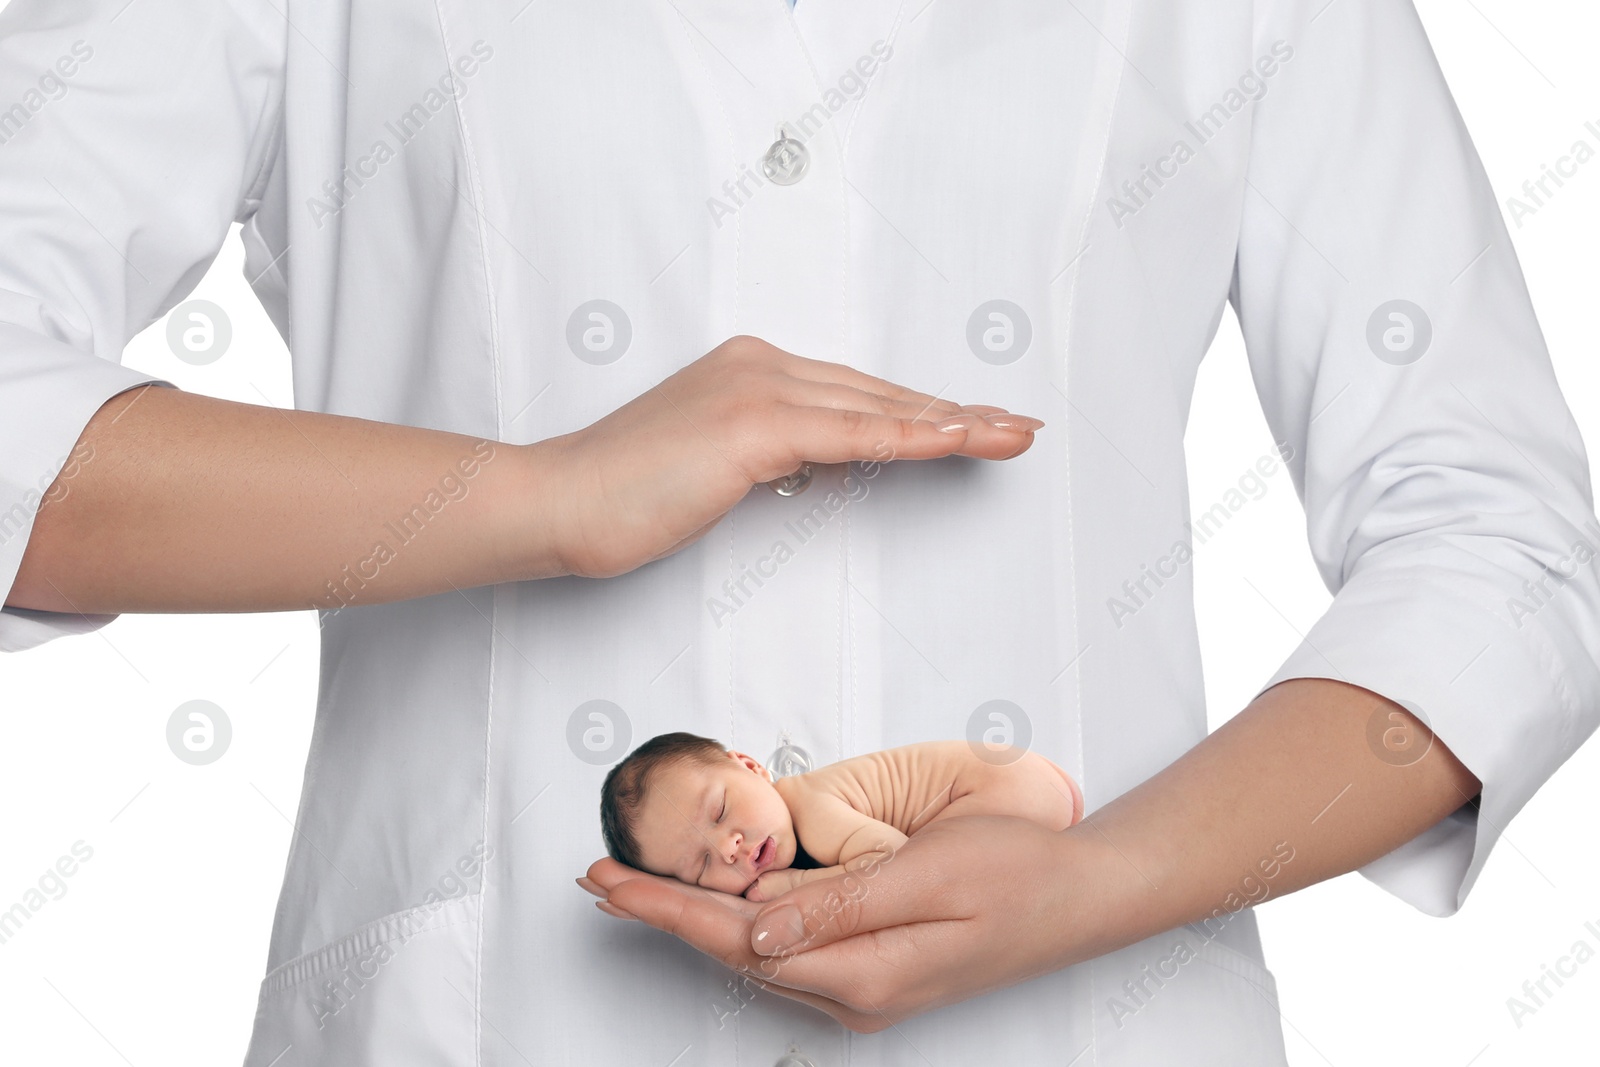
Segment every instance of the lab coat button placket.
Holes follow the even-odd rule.
[[[796,496],[807,488],[811,482],[813,475],[813,469],[811,464],[807,462],[794,472],[784,477],[766,483],[774,492],[781,496],[788,497]]]
[[[771,144],[763,159],[763,170],[767,178],[777,185],[790,186],[800,181],[808,170],[810,155],[803,142],[788,137],[781,124],[778,128],[778,139]]]

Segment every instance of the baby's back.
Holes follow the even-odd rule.
[[[1006,802],[1007,806],[1058,807],[1064,802],[1069,812],[1082,807],[1070,778],[1051,761],[1035,752],[1025,750],[1008,763],[992,762],[981,757],[968,742],[959,740],[916,743],[853,757],[798,776],[777,780],[781,792],[797,789],[814,790],[839,797],[851,807],[910,836],[931,821],[955,801],[973,793],[992,794],[991,800]]]

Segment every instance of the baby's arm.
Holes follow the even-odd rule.
[[[763,902],[808,882],[856,870],[882,860],[907,841],[908,837],[896,828],[861,812],[835,794],[818,790],[805,790],[795,797],[791,810],[796,832],[813,858],[829,866],[806,870],[789,869],[764,872],[745,894],[747,899]]]
[[[870,862],[871,857],[891,852],[907,841],[908,837],[896,828],[861,812],[837,795],[819,792],[807,801],[805,812],[795,818],[797,830],[804,822],[808,851],[820,862],[827,863],[831,859],[837,864],[851,870]],[[819,851],[812,851],[809,844],[814,841]]]

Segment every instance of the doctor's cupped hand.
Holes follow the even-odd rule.
[[[1053,831],[1030,820],[1011,816],[967,815],[932,822],[883,860],[852,872],[808,883],[765,903],[642,872],[607,857],[594,863],[578,884],[601,899],[600,908],[619,919],[637,919],[677,937],[749,979],[757,987],[811,1005],[857,1033],[875,1033],[915,1015],[1046,974],[1109,949],[1092,918],[1106,909],[1089,882],[1071,874],[1095,869],[1093,854],[1074,854],[1082,840],[1070,831]]]
[[[794,355],[753,336],[731,338],[612,413],[583,429],[535,443],[559,485],[552,516],[565,572],[587,577],[611,577],[672,553],[699,539],[756,485],[792,474],[804,464],[936,458],[956,454],[999,461],[1026,452],[1043,421],[987,405],[962,405],[891,383],[845,366]]]

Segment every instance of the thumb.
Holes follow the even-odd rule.
[[[863,933],[926,919],[926,908],[921,906],[909,879],[894,877],[891,865],[898,852],[852,871],[804,884],[770,901],[755,916],[750,938],[751,949],[759,955],[766,956],[804,952]]]

